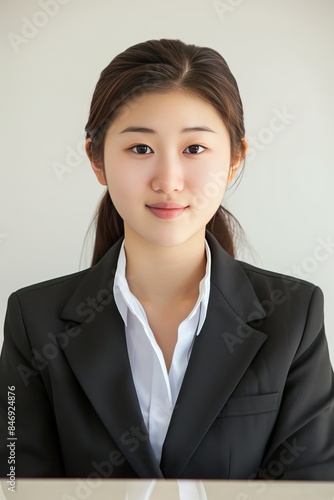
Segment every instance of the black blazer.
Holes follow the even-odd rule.
[[[225,252],[212,235],[206,234],[212,255],[211,287],[207,317],[200,335],[196,339],[163,447],[161,463],[156,463],[143,421],[132,378],[122,320],[113,299],[113,282],[121,241],[117,242],[97,265],[81,272],[24,288],[10,296],[5,324],[5,336],[0,365],[1,387],[1,476],[7,476],[10,442],[15,450],[16,477],[66,477],[246,479],[251,478],[334,480],[334,386],[323,322],[323,297],[320,289],[307,282],[263,270],[235,260]],[[7,400],[8,386],[15,386],[16,403],[15,440],[8,440]]]

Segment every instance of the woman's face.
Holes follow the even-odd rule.
[[[104,172],[96,165],[92,165],[100,182],[107,185],[113,203],[124,221],[125,237],[139,238],[156,245],[168,247],[177,246],[197,235],[205,233],[205,226],[217,210],[223,198],[227,184],[234,172],[230,167],[230,140],[228,132],[221,118],[214,108],[199,97],[181,90],[162,93],[151,93],[127,104],[111,125],[107,132],[104,151]]]

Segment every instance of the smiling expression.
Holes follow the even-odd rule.
[[[113,203],[124,222],[125,238],[129,235],[136,238],[142,238],[156,245],[169,246],[177,246],[202,232],[204,238],[205,226],[213,216],[221,203],[228,183],[232,178],[240,163],[231,166],[230,149],[230,137],[221,117],[213,106],[194,94],[179,89],[162,93],[150,93],[127,104],[113,121],[106,134],[104,150],[104,170],[93,164],[93,168],[100,182],[107,185]]]

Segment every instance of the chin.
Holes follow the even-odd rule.
[[[177,247],[189,241],[193,237],[198,234],[198,231],[190,232],[183,230],[178,229],[177,231],[166,231],[156,232],[150,235],[146,234],[146,240],[152,244],[158,246],[162,247],[169,248]]]

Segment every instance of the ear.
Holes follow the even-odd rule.
[[[93,170],[98,180],[101,184],[106,186],[107,184],[105,176],[104,171],[101,164],[97,163],[92,160],[92,156],[90,148],[91,148],[92,138],[91,140],[90,138],[86,140],[85,147],[86,153],[90,161]]]
[[[239,156],[235,159],[230,168],[228,179],[228,183],[231,183],[240,167],[241,163],[245,157],[247,152],[248,146],[247,142],[245,138],[242,139],[243,150]]]

